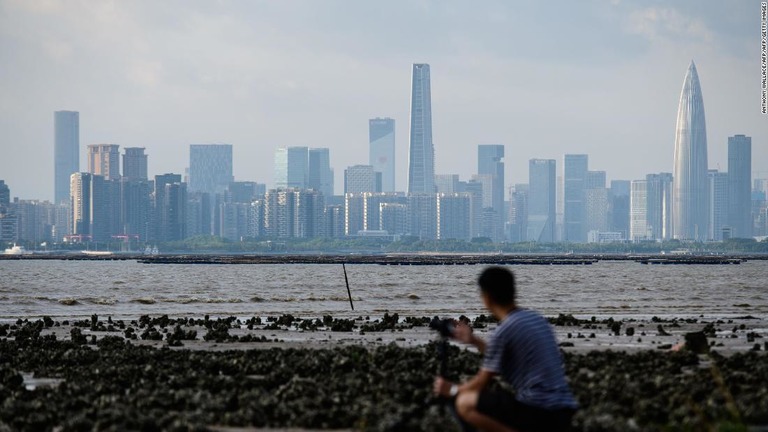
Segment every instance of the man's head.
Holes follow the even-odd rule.
[[[487,267],[480,275],[478,279],[478,283],[481,293],[486,305],[489,309],[514,307],[515,303],[515,283],[513,273],[505,268],[501,267]]]

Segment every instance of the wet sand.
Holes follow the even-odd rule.
[[[103,429],[184,430],[340,429],[346,430],[456,430],[450,418],[428,391],[438,365],[434,332],[428,329],[426,317],[375,317],[349,320],[326,317],[300,319],[284,315],[249,319],[144,317],[128,323],[101,317],[77,321],[30,320],[0,325],[0,422],[0,430]],[[658,430],[662,428],[698,430],[721,427],[768,426],[768,356],[768,326],[764,320],[750,317],[660,320],[580,319],[562,316],[551,317],[574,392],[582,407],[573,422],[577,430]],[[480,354],[455,344],[450,351],[449,371],[453,378],[465,378],[478,370]],[[686,333],[703,332],[709,352],[700,355],[689,351],[671,352],[671,347],[685,340]],[[487,334],[496,324],[474,316],[478,334]]]

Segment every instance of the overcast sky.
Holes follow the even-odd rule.
[[[273,183],[273,151],[280,146],[330,147],[338,194],[342,189],[344,167],[368,162],[368,119],[379,116],[397,119],[397,189],[406,188],[411,63],[423,62],[431,64],[436,174],[458,173],[466,180],[476,171],[477,143],[505,143],[507,184],[527,182],[529,158],[557,158],[559,172],[564,153],[589,153],[591,170],[606,170],[610,179],[637,179],[651,172],[671,171],[677,102],[690,59],[696,60],[706,112],[710,167],[727,170],[727,137],[736,133],[753,136],[753,175],[768,178],[768,116],[760,115],[760,0],[648,2],[602,1],[320,1],[110,1],[0,0],[0,176],[20,199],[53,199],[53,110],[80,111],[81,169],[85,171],[85,146],[106,142],[147,148],[150,175],[168,172],[183,173],[188,164],[190,143],[232,143],[235,179]]]

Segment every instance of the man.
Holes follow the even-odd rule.
[[[473,334],[470,327],[462,323],[457,323],[452,337],[461,342],[476,346],[484,355],[481,369],[472,379],[462,384],[454,384],[438,376],[434,384],[435,395],[446,397],[455,397],[456,412],[463,422],[485,431],[569,431],[572,417],[578,406],[568,386],[558,345],[549,323],[539,313],[518,307],[515,302],[515,285],[513,273],[503,267],[491,267],[484,270],[478,279],[482,301],[486,307],[500,322],[487,343]],[[515,394],[488,389],[492,379],[498,375],[513,387]]]

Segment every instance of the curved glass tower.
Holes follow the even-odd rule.
[[[676,129],[674,155],[672,224],[673,238],[683,240],[706,240],[708,235],[709,211],[707,168],[707,145],[703,99],[696,67],[693,60],[687,70],[679,102]]]

